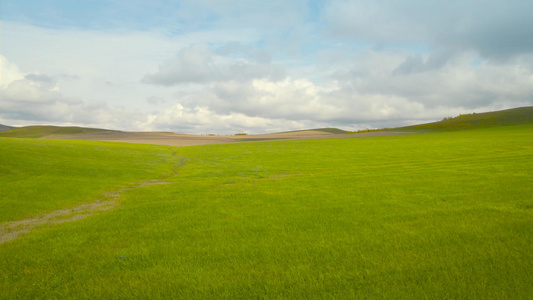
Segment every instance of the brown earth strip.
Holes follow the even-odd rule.
[[[281,133],[250,135],[228,136],[217,136],[197,135],[162,132],[108,132],[66,135],[51,135],[43,138],[50,139],[62,139],[85,140],[120,142],[133,143],[162,145],[173,146],[186,146],[243,142],[279,140],[315,139],[338,138],[351,138],[377,136],[394,135],[415,134],[411,132],[381,131],[352,134],[336,134],[313,130],[301,131]]]
[[[130,143],[149,144],[175,146],[187,146],[212,144],[231,143],[235,141],[232,138],[227,136],[206,136],[175,133],[163,132],[103,132],[101,133],[75,134],[65,135],[52,135],[44,137],[46,139],[57,139],[80,140],[108,141],[113,142],[121,142]]]
[[[0,244],[13,240],[24,234],[31,232],[31,230],[39,226],[50,224],[60,224],[80,220],[102,211],[113,209],[116,205],[115,200],[119,198],[122,192],[136,188],[138,188],[150,185],[169,184],[168,182],[159,181],[157,180],[150,180],[128,188],[123,188],[115,191],[104,193],[105,199],[100,199],[94,202],[84,204],[71,208],[57,210],[52,212],[21,220],[8,222],[0,223]]]

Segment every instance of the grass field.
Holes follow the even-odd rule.
[[[112,143],[75,141],[41,140],[6,138],[0,138],[0,174],[2,182],[0,189],[0,222],[17,220],[37,214],[72,206],[102,198],[102,192],[120,188],[125,188],[144,180],[167,177],[177,171],[179,158],[174,147],[155,147],[147,145],[124,145]]]
[[[351,298],[530,299],[533,272],[533,124],[462,131],[430,133],[415,135],[242,143],[178,148],[93,142],[52,141],[0,138],[1,221],[17,220],[56,209],[90,202],[102,197],[103,193],[130,187],[122,192],[114,209],[103,211],[79,221],[41,226],[18,238],[0,245],[0,299],[31,298],[242,298]],[[171,184],[139,186],[139,182],[152,179],[163,180]],[[47,159],[38,159],[45,152]]]

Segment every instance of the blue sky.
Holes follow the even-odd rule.
[[[361,1],[357,0],[337,1],[123,1],[36,1],[3,0],[0,4],[0,123],[19,126],[34,124],[73,125],[133,130],[160,130],[193,133],[259,133],[318,127],[336,127],[347,129],[387,127],[432,121],[459,114],[533,105],[533,18],[533,1],[503,1]]]

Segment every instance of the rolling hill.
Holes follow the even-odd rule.
[[[255,135],[240,134],[224,136],[210,135],[200,135],[165,132],[133,132],[77,127],[41,126],[28,126],[10,130],[4,132],[0,132],[0,137],[29,138],[52,139],[77,140],[87,140],[121,142],[178,146],[184,146],[227,143],[255,141],[297,139],[332,138],[342,136],[346,131],[335,128],[323,128]]]
[[[522,124],[533,123],[533,107],[520,107],[522,108],[517,108],[491,112],[465,114],[450,118],[445,118],[441,121],[423,124],[394,128],[393,131],[453,131],[478,128],[484,128],[498,126],[517,125]]]
[[[41,138],[46,137],[52,135],[60,135],[83,134],[91,133],[112,132],[119,132],[115,130],[98,129],[94,128],[74,127],[47,126],[26,126],[24,127],[16,128],[6,131],[0,132],[0,137],[7,137],[30,138]]]
[[[283,132],[275,133],[278,134],[294,133],[307,132],[315,132],[322,133],[339,134],[343,134],[349,132],[344,130],[336,128],[317,128],[315,129],[308,129],[298,130]]]
[[[533,107],[523,107],[492,112],[464,114],[454,117],[445,118],[437,122],[386,129],[374,129],[355,132],[350,132],[335,128],[322,128],[290,131],[265,134],[242,134],[223,136],[213,136],[186,134],[166,132],[129,132],[114,130],[78,127],[42,126],[30,126],[15,128],[0,124],[0,137],[34,138],[88,140],[108,141],[179,146],[188,146],[192,145],[258,141],[299,139],[334,138],[348,137],[349,132],[350,137],[376,135],[385,135],[428,132],[437,131],[453,131],[500,126],[533,123]]]

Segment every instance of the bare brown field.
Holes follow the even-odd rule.
[[[79,134],[59,135],[53,135],[42,137],[46,139],[61,139],[84,140],[104,141],[134,143],[176,146],[186,146],[229,143],[238,142],[247,142],[273,140],[323,139],[326,138],[350,138],[374,136],[395,135],[414,134],[411,132],[401,132],[385,131],[369,132],[354,134],[335,134],[321,131],[311,130],[299,131],[267,134],[249,135],[215,136],[162,132],[106,132]]]
[[[61,139],[86,140],[120,142],[148,144],[175,146],[186,146],[211,144],[230,143],[235,141],[231,138],[223,136],[211,136],[193,135],[176,133],[156,132],[103,132],[101,133],[75,134],[65,135],[52,135],[43,137],[47,139]]]

